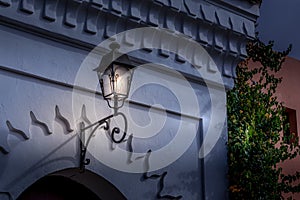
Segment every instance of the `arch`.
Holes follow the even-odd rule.
[[[78,199],[101,200],[95,194],[88,189],[82,185],[68,178],[61,176],[47,176],[40,179],[24,191],[17,200],[37,200],[41,199],[56,200],[65,200]]]
[[[43,199],[43,197],[47,197],[47,199],[61,200],[78,199],[101,200],[108,200],[112,199],[121,200],[126,200],[125,196],[112,184],[108,181],[102,177],[88,170],[82,173],[80,173],[78,169],[70,168],[53,173],[46,176],[40,179],[26,189],[17,199],[18,200],[39,199]]]

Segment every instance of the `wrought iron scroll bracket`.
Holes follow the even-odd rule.
[[[87,126],[85,126],[84,122],[81,122],[80,125],[79,141],[80,143],[80,171],[83,172],[85,171],[85,166],[89,164],[90,163],[90,159],[86,158],[86,154],[88,146],[92,137],[98,128],[102,125],[104,125],[104,130],[108,130],[110,129],[110,125],[109,120],[110,119],[117,116],[121,116],[124,120],[125,128],[124,126],[124,131],[119,139],[116,138],[116,134],[120,134],[121,130],[117,127],[114,127],[111,132],[110,137],[113,142],[118,144],[119,143],[123,142],[126,136],[127,128],[127,121],[126,116],[122,113],[118,112],[114,113],[116,114],[110,115],[94,123]],[[87,130],[91,130],[88,136],[87,137],[86,133]]]

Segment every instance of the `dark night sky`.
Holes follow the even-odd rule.
[[[276,50],[285,50],[289,44],[293,44],[292,52],[288,55],[295,58],[300,59],[300,0],[263,0],[260,10],[260,16],[258,22],[257,31],[259,32],[259,36],[262,41],[267,42],[270,40],[274,40]]]

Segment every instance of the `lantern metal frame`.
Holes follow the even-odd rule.
[[[132,65],[128,64],[129,59],[127,55],[122,55],[122,56],[109,65],[109,67],[105,70],[110,70],[110,84],[112,88],[113,88],[111,93],[107,94],[105,94],[105,92],[103,80],[101,76],[103,76],[104,72],[101,73],[97,72],[101,75],[97,75],[99,76],[99,80],[103,97],[107,102],[109,107],[116,110],[120,108],[124,105],[124,102],[128,97],[133,74]],[[128,74],[130,74],[130,75],[126,81],[127,89],[127,90],[126,94],[122,94],[118,93],[114,90],[116,90],[114,83],[118,80],[115,80],[117,68],[121,68],[126,69]],[[110,101],[113,101],[113,104],[111,105]],[[113,99],[108,97],[113,96]],[[114,67],[117,65],[119,67]]]

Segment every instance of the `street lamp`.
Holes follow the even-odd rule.
[[[114,61],[106,68],[104,72],[98,71],[97,72],[100,83],[101,88],[104,99],[108,102],[108,106],[116,111],[117,111],[117,109],[123,106],[124,102],[124,101],[128,96],[128,95],[130,88],[132,76],[132,66],[129,59],[128,60],[128,56],[124,54]]]
[[[104,128],[105,130],[109,130],[110,125],[108,120],[116,116],[120,116],[124,119],[125,125],[123,135],[117,140],[115,136],[121,132],[118,127],[114,127],[111,132],[110,136],[112,141],[116,143],[120,143],[124,140],[126,136],[127,126],[127,121],[126,116],[122,113],[117,110],[124,105],[125,100],[128,96],[130,89],[134,66],[129,58],[126,54],[120,54],[118,51],[120,45],[116,43],[112,43],[110,46],[111,51],[108,54],[104,55],[100,63],[99,67],[95,69],[97,73],[103,97],[107,102],[110,108],[114,109],[114,113],[92,124],[85,126],[84,122],[80,122],[80,150],[81,148],[80,157],[80,169],[83,173],[86,164],[87,166],[90,162],[90,159],[86,159],[86,153],[88,145],[92,137],[95,132],[101,125],[105,125]],[[88,136],[86,141],[85,134],[85,130],[92,129]]]

